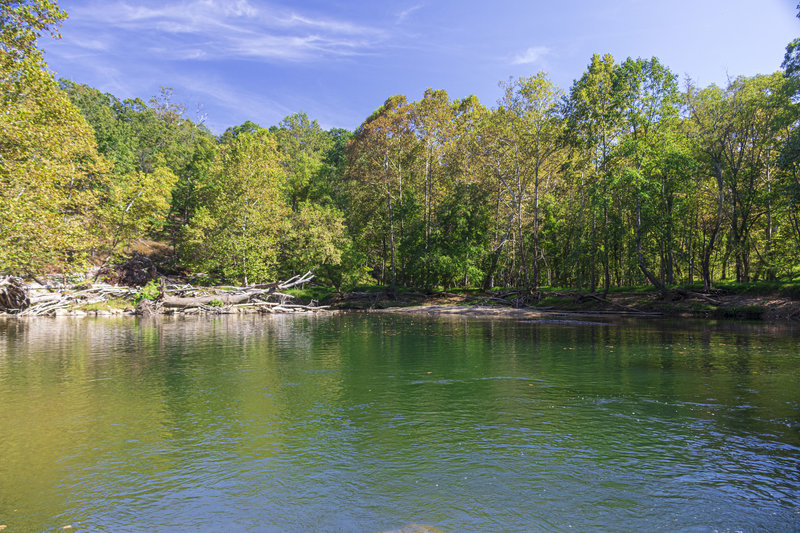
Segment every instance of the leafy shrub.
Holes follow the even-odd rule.
[[[152,280],[141,288],[134,297],[133,300],[134,305],[138,305],[142,300],[156,300],[160,293],[160,282],[157,280]]]

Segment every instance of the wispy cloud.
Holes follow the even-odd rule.
[[[91,44],[100,42],[89,38],[89,32],[102,28],[107,32],[130,37],[117,39],[118,46],[123,50],[135,47],[159,54],[161,58],[186,60],[231,59],[239,58],[297,62],[371,53],[388,36],[382,30],[360,25],[350,21],[304,13],[277,6],[255,5],[245,0],[184,0],[180,2],[165,2],[143,5],[125,0],[116,0],[101,4],[91,4],[71,11],[72,32],[66,41],[78,48],[92,48]]]
[[[539,62],[550,53],[550,49],[544,46],[538,46],[534,47],[531,47],[519,54],[513,57],[510,64],[517,65],[534,64]]]
[[[272,95],[264,92],[249,90],[213,75],[189,76],[180,75],[173,80],[175,84],[184,88],[182,92],[184,97],[190,96],[200,102],[204,102],[217,111],[216,116],[200,118],[213,133],[220,134],[229,126],[251,120],[265,127],[278,123],[285,117],[301,109],[306,111],[319,121],[322,127],[326,129],[344,124],[355,124],[362,118],[360,114],[347,106],[332,107],[319,103],[325,99],[307,97],[301,94],[289,95],[277,93]],[[225,110],[224,119],[220,120],[220,109]],[[201,110],[207,106],[198,106]]]
[[[406,20],[410,15],[424,7],[424,4],[417,4],[412,6],[397,13],[396,18],[396,23],[400,24]]]
[[[236,121],[243,122],[245,118],[239,117],[245,109],[249,119],[265,121],[260,125],[265,126],[276,123],[282,118],[292,113],[291,109],[268,97],[261,93],[257,93],[232,85],[213,76],[207,76],[199,77],[177,76],[173,81],[178,85],[185,87],[190,87],[189,91],[201,97],[203,101],[228,111],[228,117]],[[227,127],[233,125],[231,121],[224,123],[211,120],[207,125],[212,131],[220,133]]]

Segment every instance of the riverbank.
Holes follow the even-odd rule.
[[[334,309],[433,315],[454,315],[492,317],[538,318],[557,315],[584,317],[614,316],[648,318],[703,318],[776,321],[800,320],[800,300],[780,294],[733,294],[717,291],[712,295],[685,291],[674,293],[670,299],[665,299],[658,292],[624,291],[610,293],[605,296],[573,292],[544,291],[522,299],[518,293],[449,292],[427,293],[416,291],[403,291],[392,295],[387,292],[358,292],[334,295],[323,301]]]
[[[545,289],[537,292],[511,290],[443,292],[402,289],[393,293],[377,287],[362,291],[339,293],[318,286],[300,289],[296,286],[308,283],[313,276],[309,273],[286,281],[247,287],[194,287],[182,281],[161,278],[142,287],[91,283],[41,285],[18,280],[14,289],[9,278],[3,279],[4,300],[13,300],[11,290],[16,290],[17,304],[0,306],[0,316],[58,316],[81,317],[194,314],[293,313],[329,311],[363,311],[410,314],[543,319],[547,317],[575,317],[688,318],[742,320],[760,320],[774,322],[800,320],[800,296],[792,285],[768,286],[763,284],[733,285],[706,293],[685,289],[675,289],[666,296],[648,289],[616,290],[607,294]]]

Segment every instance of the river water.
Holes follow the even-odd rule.
[[[649,321],[594,324],[356,314],[306,316],[235,316],[141,320],[127,318],[0,321],[0,522],[6,532],[53,531],[68,526],[77,531],[383,531],[423,524],[445,531],[800,531],[800,338],[796,329],[751,324]]]

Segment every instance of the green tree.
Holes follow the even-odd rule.
[[[59,23],[66,15],[52,2],[43,0],[0,2],[0,116],[0,271],[34,274],[45,271],[79,267],[95,245],[100,234],[98,205],[106,187],[107,164],[97,154],[92,132],[79,112],[60,89],[46,66],[36,45],[37,38],[44,32],[56,36]]]
[[[180,228],[188,222],[203,201],[202,194],[209,178],[208,169],[215,156],[216,146],[210,132],[186,118],[183,106],[175,103],[172,89],[165,88],[147,104],[140,99],[120,100],[91,87],[61,79],[60,85],[93,128],[100,152],[112,162],[110,206],[104,210],[107,216],[106,247],[109,254],[118,252],[135,240],[144,237],[169,238],[175,248],[179,245]],[[130,201],[123,198],[135,199],[134,204],[152,205],[152,211],[129,208],[121,218],[119,210],[126,207]],[[147,183],[147,190],[134,190],[131,197],[131,185]],[[153,204],[155,194],[159,194],[158,207]],[[168,203],[169,209],[165,211],[160,205]]]
[[[693,123],[692,131],[708,173],[715,179],[717,189],[716,214],[707,247],[703,251],[702,261],[705,285],[710,286],[712,252],[727,226],[721,274],[726,276],[728,259],[732,257],[734,274],[737,281],[750,281],[752,257],[760,254],[752,234],[769,205],[772,175],[779,145],[778,138],[785,111],[790,105],[786,91],[781,88],[782,76],[777,73],[770,76],[739,77],[724,90],[714,86],[701,90],[689,87],[687,100]]]
[[[519,236],[520,254],[525,277],[522,284],[536,288],[539,284],[542,250],[540,245],[541,201],[541,191],[545,169],[550,165],[557,150],[562,124],[558,108],[562,95],[545,73],[539,73],[534,76],[510,81],[504,85],[505,93],[501,101],[501,108],[509,114],[512,136],[508,138],[510,145],[514,147],[514,200]],[[523,236],[523,210],[530,201],[532,216],[533,272],[531,277],[528,271]]]
[[[233,280],[246,284],[265,281],[276,274],[279,236],[284,229],[287,213],[283,197],[286,177],[276,140],[268,131],[263,129],[252,133],[241,133],[228,143],[220,147],[219,156],[213,169],[214,183],[208,193],[209,201],[198,209],[185,231],[185,260],[190,264],[209,273],[214,279]]]
[[[285,168],[287,177],[287,186],[286,190],[292,210],[297,210],[300,203],[310,199],[316,200],[326,195],[327,184],[325,179],[330,175],[326,171],[324,159],[333,143],[327,132],[321,129],[317,121],[309,118],[306,114],[301,112],[289,116],[283,119],[278,127],[271,129],[276,138],[279,150],[283,155],[283,164]]]
[[[102,206],[104,216],[106,233],[106,248],[107,260],[111,259],[121,246],[130,245],[134,240],[157,230],[163,224],[170,207],[170,194],[177,178],[167,167],[159,166],[153,172],[147,173],[139,171],[130,172],[117,177],[112,184]]]
[[[577,191],[578,202],[575,221],[576,243],[573,249],[580,282],[594,291],[599,281],[595,265],[599,262],[603,267],[604,292],[608,291],[611,282],[610,265],[611,250],[621,254],[621,223],[613,219],[619,211],[618,199],[611,188],[612,150],[619,142],[623,134],[623,127],[615,92],[617,67],[613,57],[607,54],[602,57],[596,54],[592,58],[587,70],[572,86],[564,111],[567,121],[566,136],[572,151],[568,171]]]
[[[281,238],[281,250],[280,267],[282,272],[294,274],[303,271],[317,269],[324,282],[334,282],[340,278],[337,272],[342,266],[342,256],[351,244],[344,221],[344,217],[338,209],[309,202],[303,202],[291,215],[285,233]]]
[[[404,96],[395,96],[390,98],[359,127],[348,146],[349,160],[347,175],[354,185],[351,189],[351,205],[361,205],[361,209],[368,209],[368,215],[361,225],[362,234],[367,233],[374,244],[379,244],[379,254],[382,259],[380,279],[385,279],[385,265],[388,254],[390,270],[390,283],[392,291],[396,290],[398,269],[398,244],[402,239],[405,223],[404,195],[408,193],[408,179],[404,180],[414,163],[414,151],[419,146],[411,128],[410,109]]]
[[[622,187],[621,193],[627,196],[624,201],[629,211],[633,224],[637,266],[646,279],[663,293],[666,289],[663,275],[672,271],[672,262],[662,261],[662,277],[656,276],[648,264],[647,243],[650,234],[658,234],[660,228],[666,228],[666,235],[671,233],[672,220],[669,214],[673,201],[674,185],[669,181],[676,176],[666,167],[669,147],[669,134],[677,124],[679,98],[676,77],[655,58],[634,60],[629,58],[617,68],[615,84],[615,104],[619,110],[620,123],[625,129],[625,134],[613,153],[617,159],[614,171],[618,185]],[[662,248],[666,251],[660,257],[672,257],[672,238],[668,235],[666,240],[661,240]],[[674,283],[674,276],[670,273],[669,282]]]

